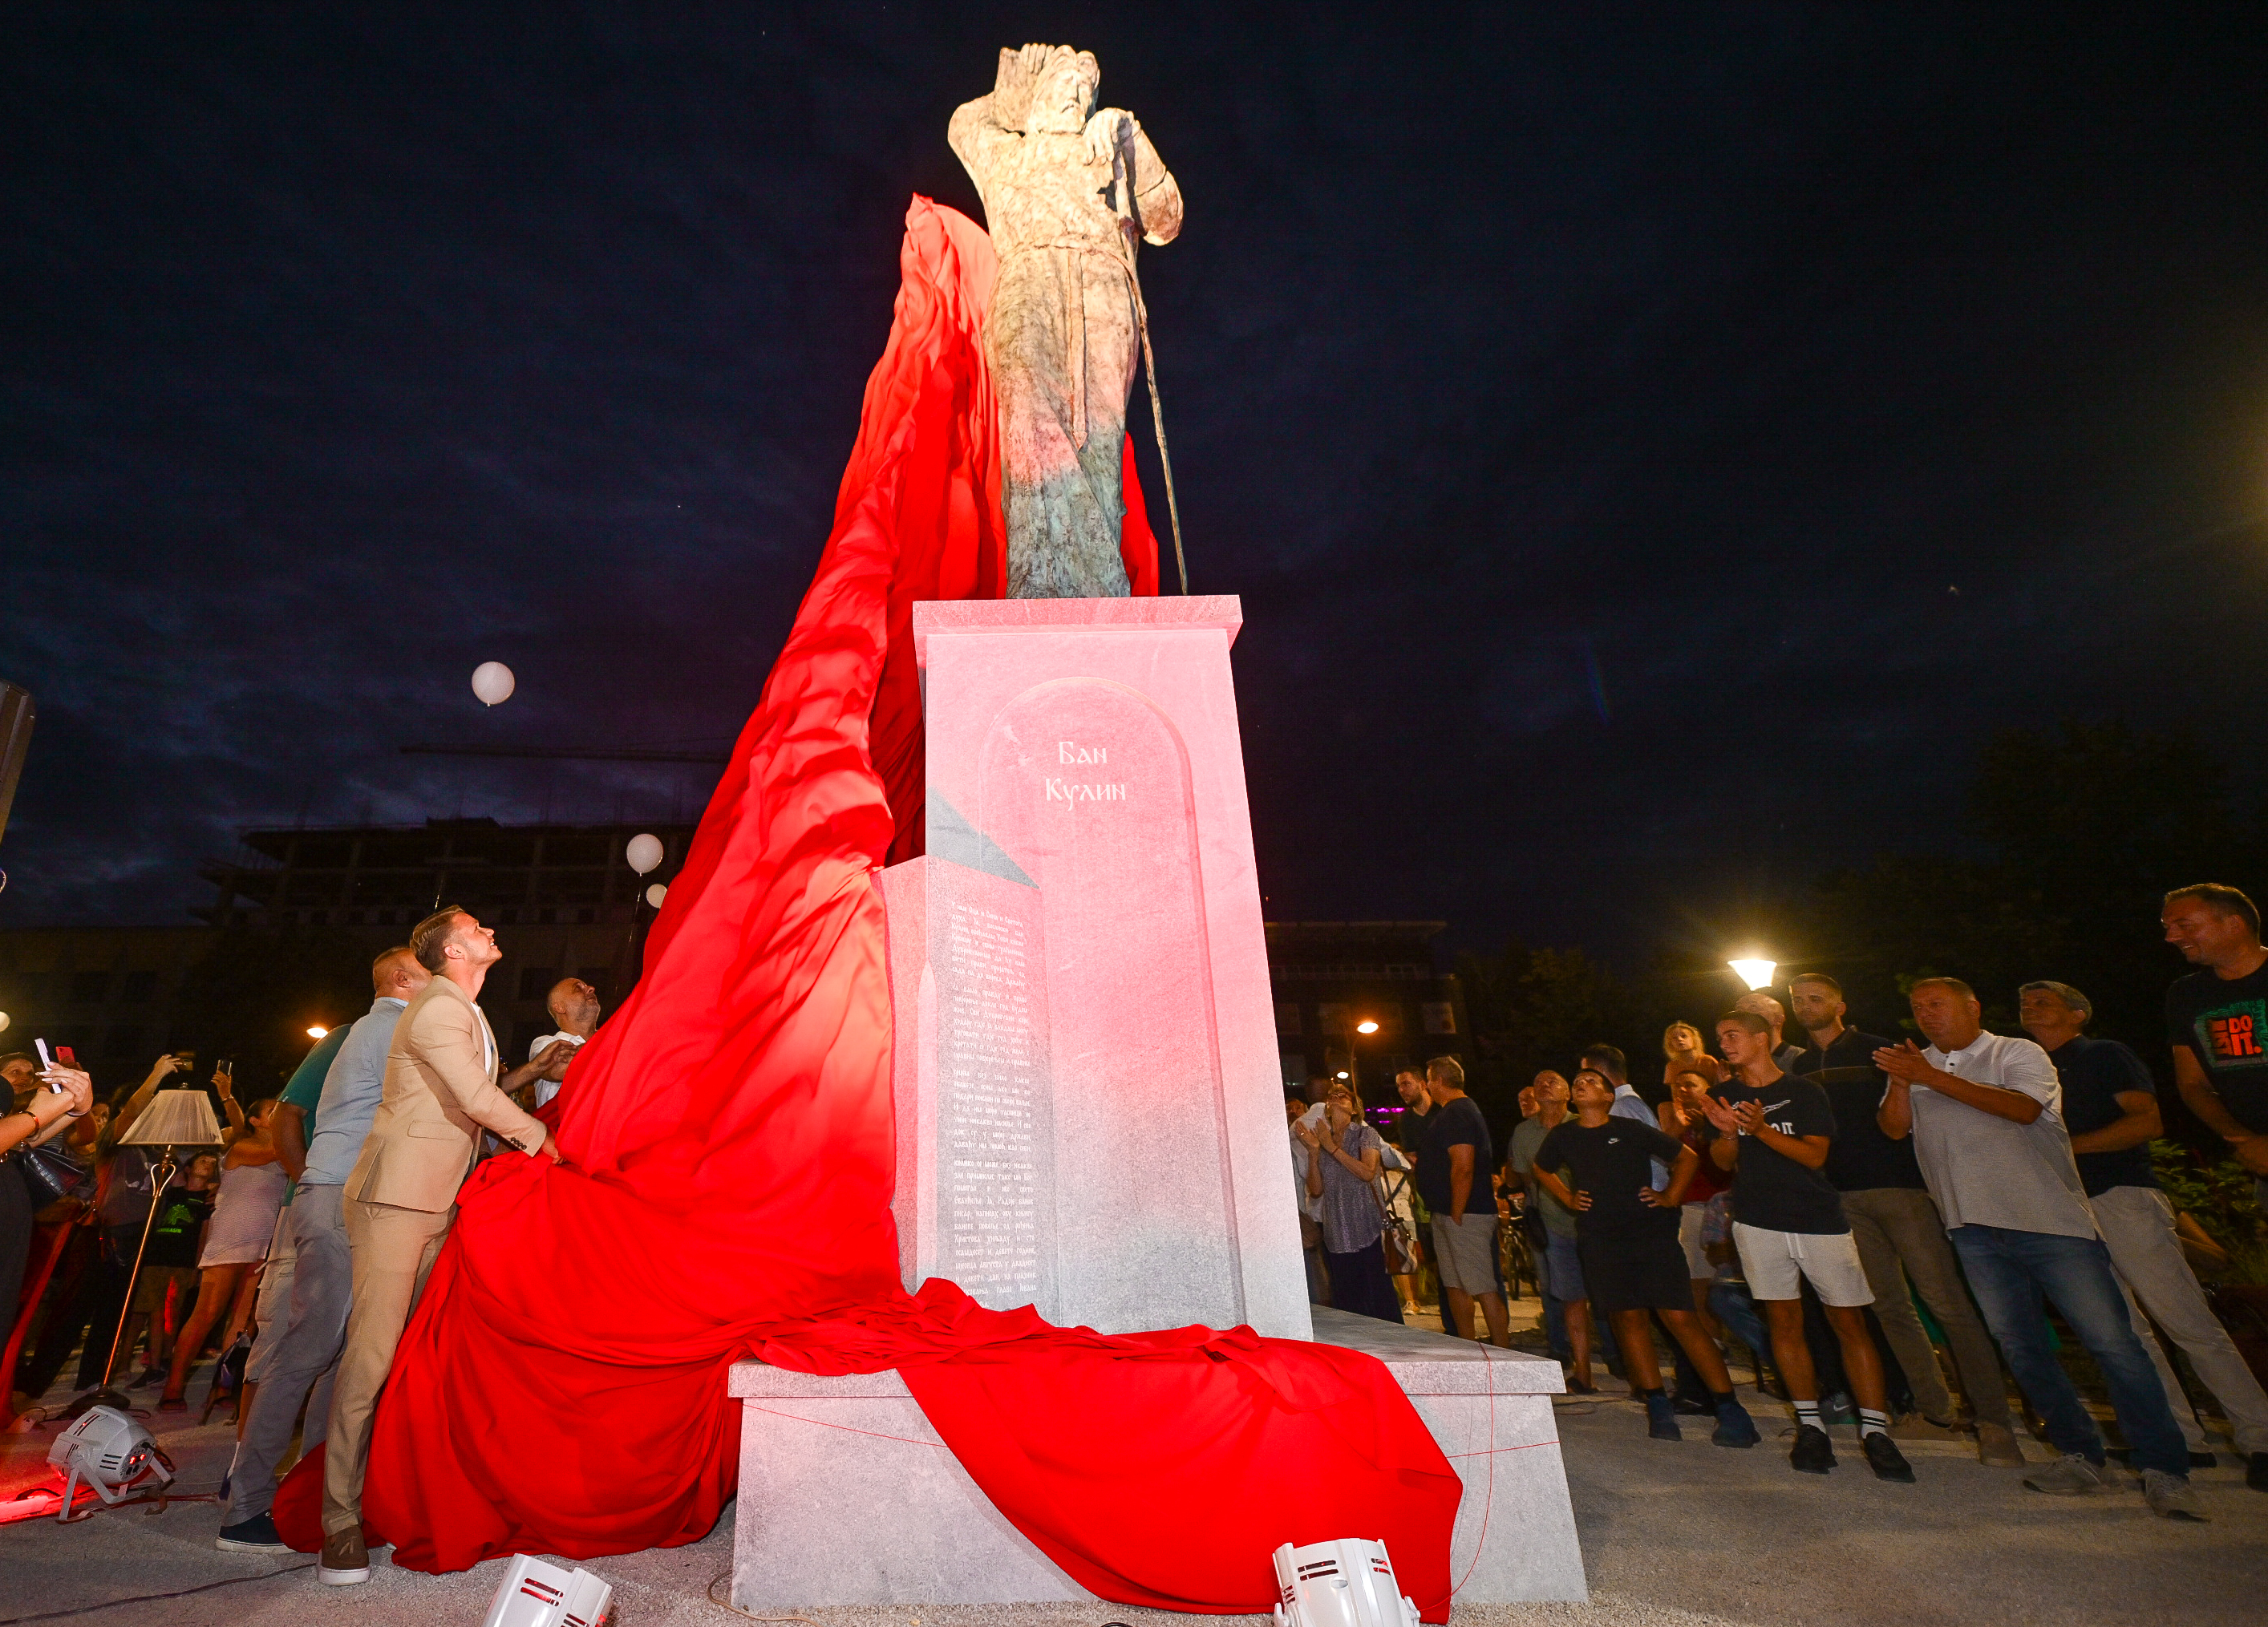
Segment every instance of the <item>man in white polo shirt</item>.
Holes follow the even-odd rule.
[[[2060,1112],[2061,1089],[2053,1063],[2035,1042],[1984,1032],[1979,1003],[1967,983],[1934,976],[1914,983],[1909,995],[1915,1022],[1931,1043],[1926,1051],[1910,1042],[1876,1050],[1874,1060],[1889,1079],[1878,1116],[1881,1130],[1894,1138],[1911,1136],[1920,1167],[1984,1317],[2021,1388],[2040,1413],[2061,1460],[2024,1477],[2028,1489],[2060,1495],[2089,1493],[2108,1483],[2103,1436],[2049,1346],[2043,1301],[2054,1304],[2101,1369],[2153,1512],[2169,1518],[2205,1519],[2188,1480],[2188,1449],[2150,1360],[2133,1331],[2124,1299],[2085,1197]]]

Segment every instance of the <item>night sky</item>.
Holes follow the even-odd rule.
[[[1271,917],[1446,917],[1462,943],[1580,942],[1628,961],[1661,946],[1705,953],[1837,865],[1962,841],[1961,789],[1992,730],[2109,716],[2205,736],[2259,791],[2268,596],[2268,49],[2257,6],[2117,21],[1976,5],[1414,8],[1009,7],[360,6],[75,4],[10,7],[0,42],[0,674],[35,691],[41,720],[4,848],[0,924],[186,921],[197,865],[255,823],[661,817],[700,805],[714,771],[403,757],[416,740],[723,746],[751,707],[822,543],[865,379],[887,335],[908,195],[980,210],[944,136],[953,107],[989,89],[1000,46],[1064,40],[1098,53],[1105,100],[1140,117],[1189,200],[1182,239],[1142,256],[1196,587],[1244,598],[1236,660],[1257,841]],[[467,678],[487,658],[518,670],[519,696],[486,713]],[[1153,512],[1164,508],[1139,387],[1132,412]]]

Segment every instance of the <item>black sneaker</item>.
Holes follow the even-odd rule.
[[[263,1513],[234,1525],[222,1528],[216,1540],[216,1548],[224,1551],[282,1554],[291,1551],[279,1536],[270,1513]]]
[[[1896,1444],[1887,1433],[1878,1431],[1866,1433],[1862,1439],[1862,1450],[1870,1468],[1878,1479],[1907,1483],[1915,1482],[1913,1471]]]
[[[2250,1453],[2245,1484],[2250,1489],[2259,1491],[2268,1492],[2268,1451]]]
[[[1809,1425],[1800,1425],[1798,1428],[1790,1455],[1791,1466],[1800,1472],[1825,1475],[1835,1467],[1837,1461],[1830,1439],[1823,1429]]]
[[[1644,1399],[1648,1419],[1650,1439],[1662,1440],[1681,1440],[1683,1437],[1672,1402],[1667,1397],[1657,1393]]]

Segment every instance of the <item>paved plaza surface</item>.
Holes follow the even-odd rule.
[[[2268,1495],[2248,1491],[2232,1458],[2196,1477],[2210,1524],[2172,1523],[2149,1515],[2137,1489],[2076,1500],[2024,1492],[2016,1470],[1985,1469],[1956,1443],[1905,1442],[1919,1483],[1907,1487],[1874,1481],[1839,1429],[1840,1469],[1823,1479],[1793,1474],[1777,1439],[1787,1414],[1770,1399],[1743,1391],[1768,1439],[1748,1453],[1714,1447],[1697,1427],[1682,1444],[1647,1440],[1639,1409],[1626,1400],[1565,1401],[1557,1409],[1593,1597],[1591,1604],[1458,1608],[1456,1627],[1535,1623],[1575,1627],[1722,1622],[1760,1627],[1828,1623],[2257,1623],[2268,1593]],[[212,1501],[109,1511],[66,1528],[49,1518],[0,1525],[0,1626],[49,1621],[228,1627],[306,1623],[478,1623],[504,1562],[442,1578],[400,1572],[377,1556],[370,1585],[341,1590],[319,1587],[303,1558],[224,1555],[211,1547],[221,1513]],[[590,1562],[615,1585],[622,1627],[745,1620],[706,1594],[731,1564],[733,1510],[711,1535],[693,1546]],[[1101,1604],[802,1611],[824,1627],[1094,1627],[1110,1621],[1153,1627],[1166,1614]],[[172,1416],[149,1420],[181,1469],[179,1488],[192,1494],[216,1487],[231,1450],[232,1430]],[[41,1482],[52,1426],[0,1439],[0,1498]]]

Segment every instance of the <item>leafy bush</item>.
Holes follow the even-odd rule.
[[[2207,1164],[2189,1148],[2163,1137],[2150,1144],[2154,1171],[2176,1209],[2189,1213],[2214,1240],[2234,1254],[2255,1252],[2268,1246],[2268,1218],[2263,1216],[2255,1196],[2254,1176],[2232,1159]]]

